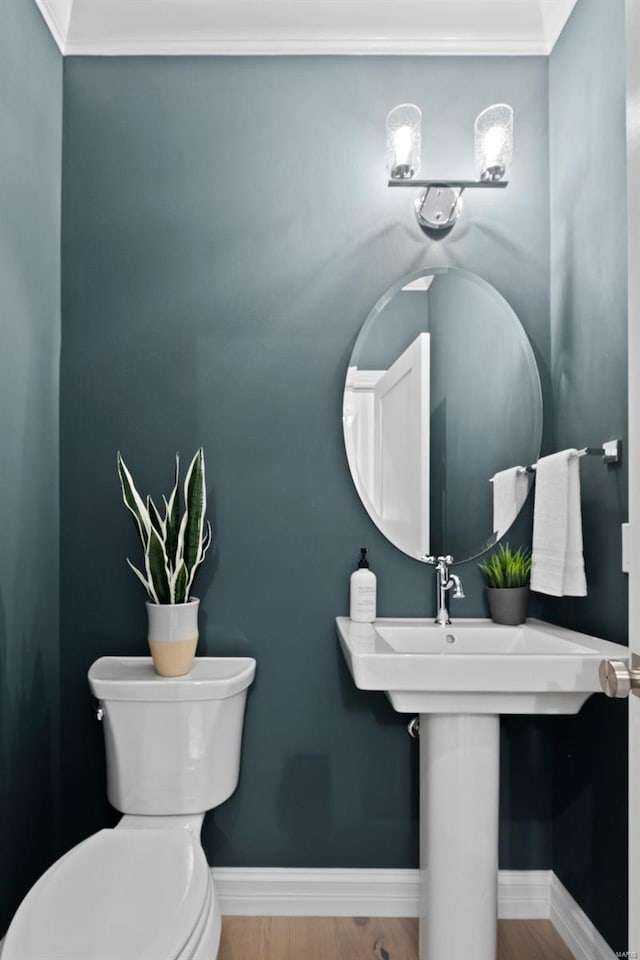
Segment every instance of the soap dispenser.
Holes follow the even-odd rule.
[[[376,592],[377,584],[375,575],[369,568],[366,548],[361,548],[358,569],[353,572],[350,579],[350,619],[355,622],[368,623],[375,621],[376,617]]]

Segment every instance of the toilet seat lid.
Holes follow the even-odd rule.
[[[200,844],[187,829],[127,829],[101,830],[59,860],[40,878],[21,905],[7,935],[3,959],[38,960],[175,960],[179,958],[200,917],[205,904],[210,878],[208,865]]]

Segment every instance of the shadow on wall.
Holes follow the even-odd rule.
[[[551,831],[553,820],[552,780],[549,774],[553,763],[553,717],[507,716],[501,718],[500,862],[501,869],[519,869],[519,864],[526,862],[529,869],[549,870],[552,865],[552,848]]]
[[[9,652],[6,608],[0,594],[0,771],[0,816],[4,831],[10,831],[13,843],[9,844],[5,833],[0,861],[0,933],[4,932],[21,899],[52,860],[52,826],[54,817],[55,801],[51,774],[53,763],[50,729],[53,722],[42,653],[33,637],[22,635],[15,665]],[[36,610],[33,623],[40,621]]]

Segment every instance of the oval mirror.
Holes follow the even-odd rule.
[[[525,501],[532,478],[520,470],[507,486],[497,483],[495,504],[493,478],[498,472],[535,463],[539,456],[542,431],[542,398],[537,365],[525,331],[508,303],[488,282],[466,271],[451,267],[422,270],[404,277],[381,298],[368,316],[356,340],[347,374],[343,403],[344,436],[350,471],[360,498],[377,527],[399,549],[415,558],[452,554],[457,563],[476,557],[507,533]]]

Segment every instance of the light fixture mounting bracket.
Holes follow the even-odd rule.
[[[415,201],[415,213],[419,224],[426,229],[438,231],[451,228],[459,217],[462,210],[462,189],[458,187],[451,187],[445,184],[434,184],[426,189]]]
[[[389,179],[388,187],[410,187],[423,189],[423,193],[415,200],[414,208],[418,222],[425,230],[437,232],[448,230],[455,224],[462,210],[462,195],[465,189],[505,189],[508,185],[508,181],[484,180],[463,180],[449,181],[398,179]]]

